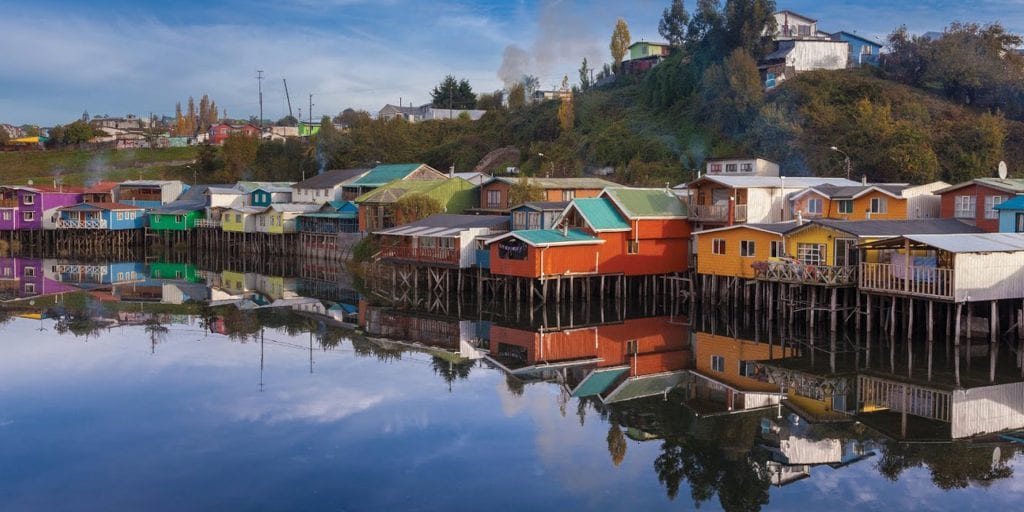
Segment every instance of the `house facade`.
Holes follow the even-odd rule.
[[[437,201],[444,209],[444,213],[459,214],[476,207],[477,203],[476,186],[459,178],[430,180],[397,180],[373,190],[354,200],[359,209],[359,224],[361,232],[374,232],[401,225],[407,221],[398,217],[397,204],[402,197],[414,194],[421,194]]]
[[[619,186],[612,182],[597,178],[547,178],[529,177],[525,179],[532,185],[543,189],[543,202],[566,202],[578,197],[583,198],[597,197],[606,187],[614,187]],[[494,177],[480,185],[480,209],[486,211],[508,213],[510,209],[519,205],[513,204],[510,193],[513,186],[524,178],[502,177]]]
[[[119,183],[113,191],[115,202],[148,208],[153,208],[168,204],[178,199],[190,187],[179,180],[130,180]]]
[[[297,203],[321,204],[331,201],[340,201],[343,197],[343,184],[355,180],[366,174],[370,169],[359,169],[345,169],[329,170],[311,177],[292,186],[293,191],[291,201]]]
[[[82,193],[70,189],[24,186],[5,186],[0,188],[0,231],[29,230],[51,229],[55,227],[56,213],[59,208],[76,204],[81,202]]]
[[[996,207],[1019,194],[1024,194],[1024,179],[977,178],[971,181],[962,183],[936,191],[941,198],[941,218],[953,218],[971,223],[988,232],[999,232],[1000,217],[999,212]]]
[[[878,66],[880,62],[880,56],[883,45],[875,40],[849,32],[841,31],[831,35],[831,40],[846,42],[849,46],[849,55],[848,59],[850,67],[860,67],[865,65]]]
[[[235,125],[226,123],[220,123],[210,127],[208,138],[210,144],[217,145],[222,145],[227,138],[235,134],[239,134],[250,137],[260,137],[260,128],[248,123]]]
[[[1002,203],[994,208],[998,209],[999,216],[999,232],[1004,233],[1024,233],[1024,195],[1020,195]]]
[[[792,220],[794,216],[789,204],[789,195],[801,192],[808,188],[829,185],[840,187],[858,186],[857,182],[841,178],[712,175],[708,174],[686,185],[689,202],[689,214],[697,229],[708,229],[742,223],[772,223]]]
[[[844,41],[836,41],[829,39],[790,39],[777,41],[775,50],[764,57],[758,64],[759,71],[765,88],[771,89],[779,85],[787,79],[803,72],[817,70],[837,70],[846,69],[849,65],[850,44]]]
[[[907,184],[878,184],[841,187],[826,184],[806,189],[791,196],[790,201],[793,216],[805,219],[825,218],[829,219],[852,220],[874,219],[883,220],[908,218],[908,201],[901,193],[907,188]]]
[[[422,220],[375,232],[380,239],[381,255],[382,259],[396,262],[467,268],[477,265],[477,240],[482,237],[491,237],[509,230],[508,217],[488,215],[469,215],[437,214]]]
[[[64,207],[58,209],[57,229],[86,229],[109,230],[126,230],[141,229],[145,227],[147,221],[145,208],[131,205],[116,203],[82,203],[76,205]]]
[[[553,202],[533,202],[525,203],[511,209],[511,214],[512,230],[543,229],[551,229],[554,225],[555,220],[560,216],[569,203],[568,201],[557,201]]]

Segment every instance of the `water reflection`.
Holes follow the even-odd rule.
[[[330,424],[426,395],[405,385],[424,386],[423,374],[448,393],[432,391],[429,399],[471,401],[474,411],[458,413],[465,419],[494,407],[505,414],[487,429],[538,429],[513,419],[528,401],[537,417],[552,414],[561,419],[540,421],[537,446],[556,455],[559,445],[582,443],[604,463],[587,473],[592,480],[626,478],[624,471],[638,471],[636,480],[661,486],[664,498],[733,510],[755,510],[768,505],[844,506],[834,496],[814,494],[819,486],[856,485],[877,493],[899,493],[925,473],[933,490],[964,489],[976,491],[1013,480],[1019,446],[995,436],[962,438],[1023,427],[1019,365],[1010,358],[997,358],[987,343],[962,355],[968,360],[958,388],[951,372],[955,357],[945,346],[866,337],[861,333],[818,333],[795,326],[766,325],[750,315],[715,311],[682,311],[676,303],[637,308],[627,305],[554,305],[532,309],[505,305],[449,304],[445,311],[371,303],[341,276],[302,262],[289,274],[266,275],[241,269],[206,269],[184,262],[128,262],[86,263],[20,258],[0,260],[3,322],[19,316],[63,336],[105,340],[126,329],[144,337],[153,356],[182,342],[181,333],[221,336],[246,349],[237,364],[257,377],[248,386],[256,392],[221,404],[236,419],[279,425],[301,420]],[[281,364],[296,373],[315,373],[330,363],[325,354],[350,354],[365,363],[362,383],[352,388],[344,378],[300,397],[282,384]],[[477,439],[500,459],[513,458],[523,443],[504,445]],[[416,457],[441,440],[432,437],[403,448]],[[999,502],[1000,495],[971,493],[971,504]],[[425,411],[414,421],[424,426],[440,420]],[[668,504],[648,497],[639,501],[658,509]],[[566,455],[537,456],[549,466]],[[424,371],[392,371],[408,362]],[[454,402],[437,402],[438,411],[450,412]],[[878,496],[864,496],[878,507],[888,503]],[[941,505],[943,497],[916,489]],[[305,362],[286,356],[301,352]],[[372,446],[372,435],[357,439]],[[402,421],[387,428],[405,430]],[[388,375],[388,382],[366,375]],[[381,414],[399,416],[396,408]]]

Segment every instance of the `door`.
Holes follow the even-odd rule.
[[[856,246],[858,242],[854,239],[835,239],[835,266],[850,266],[857,265],[859,256]]]

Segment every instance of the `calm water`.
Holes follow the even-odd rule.
[[[897,415],[882,413],[862,422],[823,423],[828,415],[794,397],[805,418],[771,400],[773,384],[764,374],[790,367],[835,383],[856,357],[840,342],[812,363],[798,344],[768,346],[766,333],[730,325],[729,318],[703,322],[659,309],[598,312],[579,310],[534,315],[448,306],[448,314],[371,306],[340,279],[318,280],[160,264],[60,265],[53,261],[0,260],[0,268],[16,269],[2,281],[4,323],[0,327],[0,496],[1,510],[505,510],[854,509],[1017,509],[1024,492],[1022,458],[1013,444],[994,441],[951,441],[948,424],[912,418],[901,443]],[[744,371],[715,373],[711,355],[737,352],[743,361],[761,360]],[[382,334],[419,345],[399,345]]]

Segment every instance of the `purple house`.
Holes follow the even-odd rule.
[[[47,262],[41,259],[27,258],[0,258],[0,300],[12,300],[77,291],[77,287],[57,281],[49,271]]]
[[[27,230],[54,229],[56,225],[56,210],[61,207],[77,204],[82,201],[82,195],[80,191],[63,188],[59,188],[36,186],[1,186],[0,191],[0,230]]]

